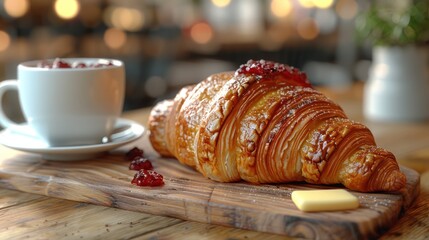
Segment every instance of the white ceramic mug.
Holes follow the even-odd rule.
[[[363,98],[363,110],[364,116],[370,120],[384,122],[399,122],[424,121],[429,119],[429,70],[427,64],[429,61],[428,49],[424,47],[419,47],[411,46],[378,46],[373,49],[373,61],[368,80],[364,87]]]
[[[50,146],[72,146],[101,143],[103,139],[112,133],[116,121],[120,116],[123,106],[125,90],[125,73],[123,61],[111,59],[85,58],[70,58],[61,60],[71,63],[76,62],[83,62],[88,65],[96,63],[109,63],[109,66],[80,68],[62,68],[54,69],[37,67],[41,60],[25,62],[18,65],[17,69],[18,75],[18,80],[6,80],[0,83],[0,124],[7,128],[22,132],[23,125],[15,123],[6,115],[1,106],[4,94],[9,91],[18,91],[20,105],[28,125],[40,139],[45,141]],[[46,60],[50,63],[54,60]]]

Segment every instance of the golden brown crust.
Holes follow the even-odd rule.
[[[240,77],[242,76],[232,78],[226,82],[212,99],[208,106],[207,112],[206,113],[201,120],[199,130],[199,136],[197,146],[198,150],[197,163],[198,161],[200,171],[206,176],[214,180],[225,182],[226,181],[231,181],[226,178],[226,175],[221,172],[222,168],[217,168],[219,160],[215,154],[219,133],[224,122],[234,107],[241,96],[249,85],[256,80],[254,77]]]
[[[399,166],[397,164],[394,155],[384,149],[373,146],[363,146],[349,158],[342,163],[343,167],[339,174],[339,178],[341,179],[341,183],[353,190],[366,192],[385,191],[398,191],[406,185],[406,178],[404,174],[400,172]]]
[[[375,141],[370,131],[364,125],[357,123],[345,118],[331,118],[319,125],[309,136],[301,150],[302,161],[303,165],[302,170],[302,175],[307,182],[322,184],[332,184],[340,182],[338,175],[339,171],[343,170],[342,161],[348,158],[357,151],[360,146],[375,145]]]
[[[366,126],[348,119],[341,108],[318,91],[300,84],[286,74],[271,74],[264,78],[256,75],[227,73],[213,75],[195,86],[182,89],[173,101],[161,103],[152,110],[149,125],[153,134],[150,139],[155,149],[164,155],[172,154],[182,163],[193,167],[209,178],[217,181],[228,182],[243,180],[255,183],[270,183],[300,181],[318,184],[342,184],[350,189],[364,192],[379,191],[397,191],[406,185],[405,175],[400,172],[399,167],[393,154],[376,146],[373,135]]]
[[[267,82],[249,88],[236,105],[241,106],[238,108],[234,108],[226,120],[221,129],[215,155],[222,160],[217,162],[217,168],[224,168],[220,171],[227,175],[227,181],[235,181],[241,179],[255,183],[259,182],[256,167],[256,156],[260,135],[262,134],[275,111],[279,106],[284,98],[292,91],[293,87],[289,86],[279,86]]]
[[[174,102],[171,108],[171,111],[166,120],[167,122],[167,129],[165,139],[166,137],[166,144],[170,152],[177,158],[178,154],[177,149],[177,144],[180,140],[180,136],[176,133],[178,124],[178,116],[181,110],[181,108],[184,102],[187,98],[189,94],[195,86],[193,85],[182,88],[176,96],[173,101]]]
[[[170,114],[174,101],[170,100],[164,100],[156,105],[151,111],[148,122],[149,134],[149,138],[154,149],[163,156],[170,157],[175,156],[168,150],[166,138],[167,121],[167,117],[172,115]]]
[[[303,149],[305,140],[313,128],[318,125],[322,121],[335,117],[342,118],[346,116],[340,107],[315,90],[308,88],[295,88],[292,92],[290,97],[283,103],[271,120],[262,138],[263,145],[259,147],[258,167],[259,177],[259,181],[264,183],[275,182],[281,182],[300,181],[304,180],[302,173],[302,168],[301,157],[299,153],[299,149]]]
[[[198,171],[200,169],[196,162],[196,151],[195,145],[198,138],[201,119],[205,116],[208,106],[212,98],[226,82],[233,77],[233,72],[226,72],[224,73],[214,74],[201,82],[197,85],[189,92],[187,97],[181,106],[180,110],[177,114],[175,130],[176,134],[176,138],[175,139],[177,148],[176,151],[176,156],[180,162],[193,167],[197,167]]]

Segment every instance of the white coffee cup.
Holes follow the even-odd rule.
[[[69,63],[82,62],[88,65],[97,63],[106,65],[102,67],[70,68],[47,68],[37,67],[41,60],[25,62],[18,65],[17,69],[18,75],[18,80],[6,80],[0,83],[0,123],[5,127],[18,132],[27,131],[29,126],[39,138],[51,146],[74,146],[100,143],[112,133],[116,120],[120,117],[123,106],[125,90],[125,73],[123,61],[111,59],[85,58],[61,59]],[[26,124],[17,124],[6,115],[2,107],[3,97],[7,91],[18,91],[20,105],[26,120]],[[49,63],[54,60],[43,60]],[[27,130],[22,129],[27,124]]]

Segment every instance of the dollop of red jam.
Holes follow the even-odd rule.
[[[129,166],[129,169],[132,170],[139,170],[143,169],[148,170],[152,170],[153,168],[151,161],[144,157],[135,157],[131,162]]]
[[[301,72],[299,69],[283,64],[265,60],[249,60],[247,63],[243,64],[238,68],[234,75],[239,75],[241,74],[258,76],[262,78],[266,78],[271,77],[277,75],[282,75],[286,79],[293,81],[293,84],[298,86],[311,87],[311,85],[305,73]]]
[[[52,64],[51,68],[71,68],[71,65],[69,63],[58,58],[56,58]],[[48,66],[50,65],[45,65]]]
[[[134,177],[131,183],[138,186],[152,186],[152,187],[156,186],[160,186],[164,185],[163,176],[156,172],[152,170],[150,170],[142,169],[137,172]]]
[[[143,157],[144,153],[145,152],[141,149],[137,147],[133,147],[135,148],[130,149],[125,155],[126,160],[132,161],[133,160],[136,158],[138,158]]]
[[[81,62],[75,62],[72,64],[72,68],[87,68],[88,67],[85,63]]]
[[[131,182],[131,183],[138,186],[160,186],[164,185],[163,176],[153,170],[153,166],[150,160],[144,157],[144,151],[138,147],[134,147],[128,151],[125,155],[125,159],[131,161],[129,168],[131,170],[135,170],[139,171],[134,175],[134,177]]]
[[[51,64],[47,61],[42,61],[37,64],[37,67],[42,68],[56,69],[71,68],[99,68],[109,66],[113,66],[113,62],[109,61],[105,63],[101,63],[99,62],[91,64],[86,64],[82,62],[76,62],[70,63],[62,59],[58,58],[56,58]]]

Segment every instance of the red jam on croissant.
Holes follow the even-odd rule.
[[[386,191],[398,191],[406,185],[406,176],[401,172],[393,154],[376,146],[373,135],[367,127],[348,118],[340,107],[321,93],[312,88],[305,74],[290,66],[263,60],[256,61],[250,60],[235,72],[225,72],[212,75],[198,84],[183,88],[173,100],[166,100],[159,103],[154,107],[149,118],[150,140],[154,148],[162,155],[177,158],[181,163],[191,166],[208,178],[222,182],[232,182],[243,180],[254,183],[280,183],[302,181],[315,184],[342,184],[349,189],[363,192]]]

